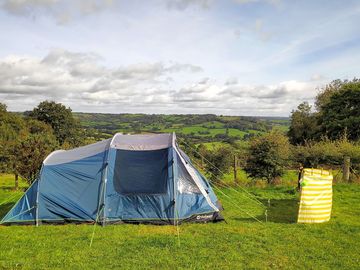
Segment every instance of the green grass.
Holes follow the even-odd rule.
[[[289,126],[281,125],[275,125],[271,128],[274,130],[278,130],[285,133],[288,132],[289,128]]]
[[[23,192],[28,187],[27,183],[20,178],[19,181],[19,188],[16,192],[14,189],[14,184],[15,182],[14,175],[6,174],[0,174],[0,218],[6,214],[10,209],[15,202],[22,196]]]
[[[213,121],[209,122],[205,122],[203,125],[207,127],[223,128],[224,126],[224,124],[218,121]]]
[[[218,148],[218,147],[229,146],[229,144],[227,143],[222,142],[218,141],[214,142],[202,143],[207,149],[212,150]]]
[[[262,125],[266,124],[268,128],[272,127],[280,129],[283,131],[287,129],[286,121],[285,124],[279,120],[275,120],[275,122],[269,119],[265,121],[260,119],[250,121],[236,116],[232,117],[228,116],[216,117],[217,120],[209,121],[205,118],[201,120],[201,115],[163,115],[153,116],[152,122],[149,118],[150,116],[135,114],[114,115],[104,114],[97,114],[75,113],[75,117],[79,119],[83,127],[98,129],[107,134],[104,138],[108,138],[108,134],[122,133],[147,132],[168,133],[174,132],[192,137],[193,136],[200,137],[208,140],[218,135],[225,135],[227,131],[226,124],[229,121],[237,121],[244,124],[244,128],[248,127],[250,129],[242,130],[235,128],[228,128],[228,136],[243,139],[245,135],[252,134],[260,134],[264,132],[255,129],[257,124]]]
[[[0,226],[0,269],[218,269],[262,269],[266,268],[281,269],[358,269],[360,264],[360,206],[359,201],[360,185],[352,184],[339,184],[334,187],[334,204],[331,222],[315,225],[295,224],[296,219],[298,195],[292,187],[277,186],[273,187],[247,189],[268,206],[268,223],[265,222],[264,211],[261,207],[245,198],[240,191],[222,189],[222,191],[233,199],[230,200],[218,192],[225,209],[223,213],[228,223],[204,224],[185,224],[180,226],[180,239],[177,238],[177,228],[172,226],[132,225],[111,225],[104,227],[97,226],[92,247],[89,245],[94,225],[46,225],[38,227],[30,226]],[[14,193],[11,189],[13,179],[8,175],[0,175],[0,203]],[[15,200],[0,206],[2,216]],[[243,211],[246,211],[260,219],[263,223],[255,222]]]

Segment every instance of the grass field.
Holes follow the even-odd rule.
[[[199,137],[207,141],[213,141],[214,137],[218,135],[225,135],[239,139],[243,139],[246,135],[259,134],[263,133],[267,129],[276,128],[286,132],[289,126],[289,119],[266,118],[256,117],[227,116],[205,115],[152,115],[130,114],[108,114],[86,113],[74,113],[74,115],[80,122],[84,128],[94,128],[98,130],[99,135],[102,139],[107,138],[117,132],[127,133],[152,132],[161,133],[175,132],[180,135],[195,136]],[[227,126],[233,127],[227,129]]]
[[[180,233],[178,239],[176,226],[128,225],[112,225],[104,227],[97,226],[92,247],[89,246],[94,225],[46,225],[38,227],[30,226],[0,226],[0,269],[151,269],[262,269],[266,268],[281,269],[359,269],[360,261],[360,206],[359,201],[360,185],[352,184],[339,184],[334,186],[334,202],[332,220],[326,224],[310,225],[296,224],[298,194],[289,186],[258,188],[249,188],[251,192],[268,207],[268,222],[265,222],[264,209],[246,198],[243,192],[226,189],[216,190],[225,208],[224,215],[227,222],[212,224],[184,224],[179,227]],[[0,175],[0,217],[9,210],[21,193],[12,191],[13,180],[10,175]],[[248,216],[244,211],[258,218],[262,223],[256,221]],[[10,195],[15,197],[3,204]],[[232,198],[225,197],[221,192]]]

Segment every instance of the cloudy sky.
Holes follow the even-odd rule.
[[[45,99],[61,102],[71,107],[74,111],[119,113],[130,112],[159,113],[210,113],[236,115],[286,116],[302,101],[312,102],[319,88],[334,79],[349,79],[360,76],[360,1],[308,0],[152,0],[0,0],[0,102],[5,102],[10,110],[18,111],[29,110]]]

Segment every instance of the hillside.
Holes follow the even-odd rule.
[[[149,133],[176,132],[178,136],[190,138],[197,142],[210,142],[236,140],[246,140],[255,134],[263,133],[272,129],[277,128],[286,131],[289,125],[289,119],[278,117],[255,117],[233,116],[219,116],[211,114],[199,115],[175,115],[121,114],[83,113],[74,113],[74,115],[80,122],[83,127],[90,130],[95,129],[98,133],[99,137],[107,138],[117,132],[128,133]]]

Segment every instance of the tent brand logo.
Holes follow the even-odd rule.
[[[204,219],[209,219],[213,217],[213,215],[201,215],[203,216],[199,215],[197,216],[196,217],[197,220]]]

